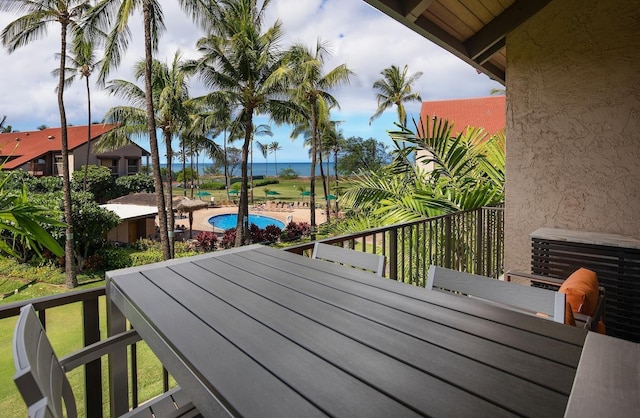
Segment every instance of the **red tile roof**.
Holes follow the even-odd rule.
[[[453,124],[452,134],[456,135],[469,126],[476,128],[483,128],[491,135],[506,127],[506,105],[505,96],[490,96],[488,97],[432,101],[426,101],[422,103],[421,114],[422,121],[427,116],[431,117],[436,116],[440,119],[446,119]]]
[[[48,129],[26,132],[13,132],[0,134],[0,157],[16,157],[4,163],[3,169],[14,169],[32,160],[51,152],[61,152],[61,128],[46,128]],[[87,126],[70,126],[67,131],[68,144],[69,152],[80,146],[87,143]],[[117,125],[111,124],[95,124],[91,126],[91,140],[96,139],[103,134],[113,129]]]

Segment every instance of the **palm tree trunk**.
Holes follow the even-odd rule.
[[[335,184],[335,192],[336,198],[335,202],[336,212],[336,216],[339,212],[338,197],[339,197],[338,192],[339,188],[338,167],[337,169],[338,161],[338,148],[336,148],[334,154],[334,162]]]
[[[91,106],[90,89],[89,80],[88,76],[85,77],[86,81],[87,101],[88,118],[87,133],[87,148],[83,178],[83,191],[87,191],[87,186],[88,168],[90,156],[91,142]]]
[[[168,233],[170,252],[170,257],[174,259],[175,253],[175,238],[174,234],[175,226],[175,220],[173,208],[172,174],[173,175],[172,169],[173,155],[171,140],[172,136],[171,132],[165,131],[163,129],[163,133],[166,146],[167,160],[168,161],[167,168],[168,183],[167,192],[167,200],[165,204],[167,208],[168,224],[169,229]]]
[[[321,177],[325,199],[326,207],[325,205],[326,221],[330,223],[330,202],[328,196],[327,179],[324,172],[323,159],[322,155],[321,146],[319,146],[318,149],[319,158],[319,162]]]
[[[69,160],[66,114],[64,104],[64,75],[66,51],[66,43],[67,25],[63,23],[61,31],[61,52],[59,78],[58,93],[58,103],[60,115],[61,127],[61,148],[63,171],[63,187],[64,217],[66,225],[65,250],[65,262],[66,288],[74,288],[78,286],[75,265],[72,207]]]
[[[254,194],[253,196],[254,191],[253,170],[253,133],[252,131],[251,136],[249,143],[249,148],[248,152],[250,152],[250,168],[249,166],[250,174],[250,194],[251,194],[250,198],[252,205],[254,200]]]
[[[194,188],[195,190],[194,183],[195,178],[194,165],[194,160],[193,155],[194,157],[193,148],[193,144],[192,142],[189,153],[190,159],[190,189],[191,187],[190,198],[194,200]]]
[[[242,149],[241,174],[242,178],[240,198],[237,221],[236,228],[236,233],[235,246],[238,247],[248,243],[249,236],[248,225],[248,167],[249,149],[252,138],[253,131],[252,116],[252,109],[245,123],[245,137]],[[246,108],[245,112],[250,112]]]
[[[187,194],[187,188],[186,167],[186,155],[185,142],[184,137],[181,142],[182,153],[182,157],[183,187],[183,194],[186,198]]]
[[[151,18],[150,5],[146,1],[143,6],[143,14],[145,45],[145,78],[146,108],[152,166],[158,212],[161,244],[163,255],[163,259],[167,260],[171,258],[171,253],[168,230],[164,191],[160,167],[160,160],[156,129],[155,114],[152,96],[151,76],[152,70],[152,56],[150,24]]]
[[[226,200],[229,201],[229,185],[230,187],[229,180],[228,166],[227,143],[227,131],[225,128],[223,136],[224,166],[225,187],[226,193]]]
[[[316,238],[316,229],[315,196],[315,178],[316,154],[317,122],[317,118],[316,114],[315,103],[312,103],[311,108],[311,120],[312,136],[311,151],[310,196],[310,228],[311,230],[310,237],[313,242]]]

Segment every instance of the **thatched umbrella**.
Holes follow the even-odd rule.
[[[143,205],[141,206],[155,206],[157,205],[155,193],[133,193],[128,195],[122,196],[108,201],[107,203],[118,204]],[[184,199],[184,197],[177,196],[173,198],[173,202],[174,206]]]
[[[193,212],[207,207],[208,203],[201,200],[191,200],[187,198],[182,198],[175,206],[176,210],[183,212],[188,212],[189,222],[189,233],[190,231],[189,237],[192,238]]]

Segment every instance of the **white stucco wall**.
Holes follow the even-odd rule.
[[[555,0],[507,37],[507,140],[505,244],[505,269],[530,270],[530,233],[540,227],[554,227],[621,234],[640,238],[640,0],[612,0],[604,2],[576,0]]]

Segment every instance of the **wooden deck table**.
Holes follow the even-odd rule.
[[[587,331],[458,297],[396,282],[369,273],[257,245],[106,273],[110,332],[121,331],[127,318],[186,392],[204,416],[289,417],[337,416],[342,417],[464,416],[562,416],[565,411]],[[115,392],[126,386],[126,369],[116,366],[110,371]],[[126,391],[124,397],[115,393],[113,411],[126,408]]]

